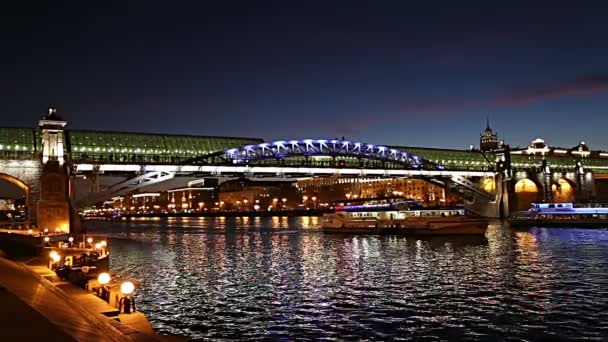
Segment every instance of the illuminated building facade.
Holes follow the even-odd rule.
[[[488,151],[492,151],[498,149],[499,143],[497,135],[490,127],[489,123],[489,119],[487,119],[487,125],[485,130],[480,136],[480,150],[483,152]]]
[[[326,178],[308,178],[298,180],[297,186],[301,193],[310,200],[315,197],[317,202],[321,203],[347,199],[389,197],[396,196],[424,201],[426,205],[440,205],[459,202],[459,198],[455,195],[451,194],[441,187],[420,179],[404,178],[380,179],[382,178],[350,178],[328,177]]]

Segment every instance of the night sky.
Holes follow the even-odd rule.
[[[345,137],[371,143],[462,148],[477,144],[487,116],[502,138],[513,146],[523,146],[539,135],[552,145],[571,147],[583,139],[594,149],[608,149],[608,19],[608,3],[585,1],[545,1],[503,1],[501,7],[487,5],[495,2],[366,1],[307,1],[200,1],[187,5],[181,1],[149,2],[131,4],[79,1],[68,5],[49,0],[45,5],[2,8],[0,70],[1,126],[34,126],[49,104],[55,104],[71,128],[206,135],[248,136],[272,139]]]

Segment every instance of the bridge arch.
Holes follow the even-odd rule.
[[[25,182],[18,178],[14,176],[8,174],[2,173],[0,173],[0,182],[4,181],[5,182],[9,183],[17,187],[21,190],[22,190],[25,198],[25,207],[28,208],[30,207],[30,186],[28,186]]]
[[[334,165],[340,167],[352,167],[358,165],[349,161],[371,161],[373,165],[366,165],[364,167],[421,169],[430,170],[444,170],[443,166],[425,159],[415,154],[381,145],[343,140],[327,139],[304,139],[302,140],[276,141],[238,147],[199,157],[189,161],[197,163],[208,164],[242,165],[259,164],[270,165],[281,164],[290,159],[303,164],[310,163],[311,158],[317,161],[326,158],[333,160],[339,159],[346,163]]]
[[[542,192],[542,188],[540,184],[529,178],[522,178],[517,181],[514,186],[515,210],[526,210],[530,208],[531,203],[541,200]]]
[[[19,179],[13,176],[7,174],[1,173],[0,174],[0,179],[17,186],[25,192],[29,192],[29,186],[25,183]]]
[[[0,160],[0,179],[17,187],[24,191],[27,209],[27,218],[32,223],[36,223],[36,211],[35,207],[40,197],[40,177],[42,170],[41,162],[32,160]]]
[[[573,202],[575,199],[576,188],[576,184],[571,180],[564,177],[560,177],[554,181],[551,185],[551,189],[553,201],[562,203],[565,202]]]

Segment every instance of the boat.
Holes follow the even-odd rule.
[[[376,211],[337,211],[332,214],[325,214],[321,231],[328,233],[369,234],[422,235],[430,236],[435,235],[484,235],[488,226],[488,219],[472,217],[465,215],[464,209],[421,209],[419,210],[398,210]]]
[[[512,226],[540,226],[569,227],[573,226],[582,227],[608,227],[608,206],[596,203],[587,204],[581,203],[532,203],[528,211],[514,212],[509,220]]]

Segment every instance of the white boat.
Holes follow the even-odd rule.
[[[488,219],[467,217],[463,209],[443,210],[414,210],[392,211],[357,211],[353,212],[341,211],[324,215],[322,230],[328,233],[373,234],[431,235],[484,235],[488,225]]]

